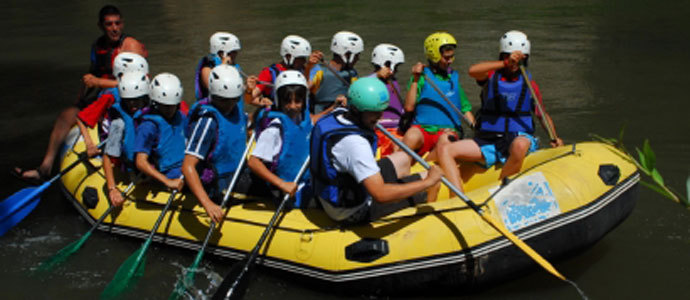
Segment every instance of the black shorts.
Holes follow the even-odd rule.
[[[367,222],[370,222],[408,207],[412,207],[422,203],[426,203],[427,194],[425,190],[410,197],[396,202],[382,203],[376,201],[372,199],[370,205],[349,217],[345,222],[351,224],[359,224]],[[383,158],[377,162],[381,174],[385,183],[406,183],[421,180],[423,179],[419,174],[415,174],[398,179],[398,177],[393,164],[389,158]]]

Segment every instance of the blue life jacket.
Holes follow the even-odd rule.
[[[534,126],[532,116],[533,100],[530,93],[527,90],[527,85],[523,76],[519,75],[518,80],[513,82],[505,81],[501,81],[501,72],[495,72],[488,82],[486,91],[482,100],[481,114],[478,123],[482,132],[508,133],[513,133],[522,132],[530,134],[534,133]],[[530,81],[532,76],[528,74]]]
[[[299,170],[302,164],[309,154],[309,135],[313,127],[309,114],[306,108],[301,122],[297,124],[284,113],[277,111],[271,111],[261,110],[258,115],[257,124],[267,124],[266,126],[257,126],[257,133],[259,134],[268,127],[277,127],[281,134],[282,145],[278,155],[276,155],[270,165],[270,170],[283,180],[288,181],[293,181]],[[280,119],[281,125],[269,123],[274,119]],[[310,178],[308,174],[301,178]]]
[[[355,125],[343,124],[336,118],[345,113],[345,109],[338,109],[319,120],[314,127],[311,137],[310,154],[311,154],[310,169],[312,176],[312,185],[314,189],[314,195],[330,203],[335,207],[353,207],[359,205],[368,198],[368,194],[364,186],[356,182],[355,178],[347,172],[337,172],[332,162],[334,159],[331,151],[334,145],[344,137],[354,134],[358,134],[367,139],[371,146],[372,154],[375,155],[377,148],[377,141],[376,134],[372,131],[366,130]]]
[[[247,118],[244,113],[242,100],[239,101],[229,116],[225,116],[212,105],[208,99],[202,99],[193,105],[190,111],[189,123],[190,125],[203,117],[210,117],[214,119],[218,127],[215,143],[208,155],[204,160],[213,168],[214,177],[225,177],[229,176],[236,171],[239,162],[246,146],[246,130]],[[193,129],[188,125],[187,132],[187,137],[191,136]]]
[[[186,127],[186,117],[178,110],[171,121],[169,122],[159,114],[145,114],[141,117],[142,121],[150,121],[154,123],[158,129],[158,142],[153,152],[150,156],[155,163],[157,170],[164,174],[173,169],[177,168],[181,168],[185,153],[185,145],[186,141],[184,132]]]
[[[121,105],[122,105],[120,101],[116,101],[111,107],[109,114],[109,119],[112,120],[119,118],[123,120],[125,125],[122,143],[122,154],[120,158],[123,159],[124,166],[130,171],[134,169],[134,158],[135,154],[134,152],[136,132],[136,125],[135,120],[141,114],[141,110],[137,111],[133,116],[127,113]]]
[[[344,83],[327,67],[322,67],[322,76],[323,76],[318,89],[314,96],[314,113],[318,113],[324,110],[334,102],[337,96],[342,94],[347,96],[349,85]],[[342,70],[337,72],[339,76],[349,83],[358,76],[356,69],[350,69],[348,70]]]
[[[417,103],[415,117],[413,124],[424,125],[431,125],[449,128],[454,128],[461,132],[461,117],[456,112],[431,85],[430,83],[425,82],[419,96],[420,101]],[[460,94],[459,75],[455,70],[451,70],[448,80],[439,79],[429,68],[424,68],[423,73],[435,83],[438,88],[445,93],[445,95],[457,108],[461,108]]]
[[[209,55],[202,57],[199,61],[195,70],[195,98],[198,100],[205,98],[209,96],[208,89],[204,87],[202,82],[201,71],[206,66],[210,67],[211,69],[221,64],[223,60],[216,54],[209,54]],[[240,72],[242,70],[239,64],[234,65]]]

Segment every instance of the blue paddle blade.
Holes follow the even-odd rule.
[[[22,220],[36,207],[40,200],[39,194],[48,186],[44,184],[44,185],[37,187],[31,187],[23,189],[19,191],[0,203],[0,236],[4,235],[6,232],[17,224]]]

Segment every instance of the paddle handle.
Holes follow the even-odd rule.
[[[246,161],[249,150],[256,137],[256,129],[252,133],[243,153],[240,161],[234,173],[230,183],[225,193],[221,204],[221,208],[224,208],[226,205],[232,190],[236,184],[240,174],[245,161]],[[213,228],[213,226],[210,227]]]
[[[530,79],[527,74],[524,66],[520,65],[519,67],[524,80],[527,85],[529,89],[534,102],[541,116],[542,121],[548,133],[549,137],[552,142],[556,142],[557,140],[554,130],[546,117],[545,111],[540,101],[537,97],[536,93],[533,87]]]
[[[229,300],[241,280],[245,275],[248,271],[250,266],[257,256],[264,243],[270,232],[271,232],[278,217],[284,208],[290,197],[290,194],[286,194],[283,198],[276,211],[267,225],[256,245],[252,250],[247,259],[247,261],[243,268],[223,298]],[[299,182],[299,180],[306,171],[309,165],[310,157],[308,156],[305,160],[300,169],[293,182]]]
[[[270,82],[263,81],[257,80],[257,84],[260,84],[272,87],[274,87],[274,84]],[[247,78],[250,76],[245,73],[245,72],[239,69],[237,69],[242,77]]]
[[[424,84],[429,84],[442,98],[443,100],[447,102],[452,109],[466,122],[469,127],[473,129],[474,128],[474,124],[464,115],[464,113],[454,105],[440,89],[424,72],[423,75],[425,80]],[[459,85],[458,83],[458,88],[460,88]]]

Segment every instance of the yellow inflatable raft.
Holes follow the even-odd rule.
[[[515,274],[534,265],[531,259],[492,228],[456,197],[449,198],[445,188],[436,202],[405,209],[366,225],[342,227],[332,221],[319,209],[292,209],[281,218],[261,253],[265,257],[261,261],[264,266],[315,279],[320,282],[379,291],[398,291],[431,283],[465,287],[483,285]],[[640,174],[622,153],[604,144],[590,142],[537,151],[526,158],[522,172],[502,188],[497,180],[500,169],[493,168],[472,176],[465,185],[467,196],[546,258],[550,259],[573,253],[597,241],[629,215],[634,206]],[[234,199],[223,223],[212,238],[207,252],[239,260],[254,247],[275,209],[273,201],[251,201]],[[135,185],[122,208],[106,218],[100,229],[119,234],[142,238],[148,234],[170,194],[157,183],[146,182]],[[154,240],[165,244],[198,250],[211,222],[192,194],[185,194],[173,202]],[[62,177],[64,192],[86,219],[93,223],[109,208],[101,159],[96,158],[75,168]],[[66,166],[77,159],[76,153],[85,149],[81,141],[63,156],[62,167]],[[116,172],[121,191],[129,184],[129,178]]]

